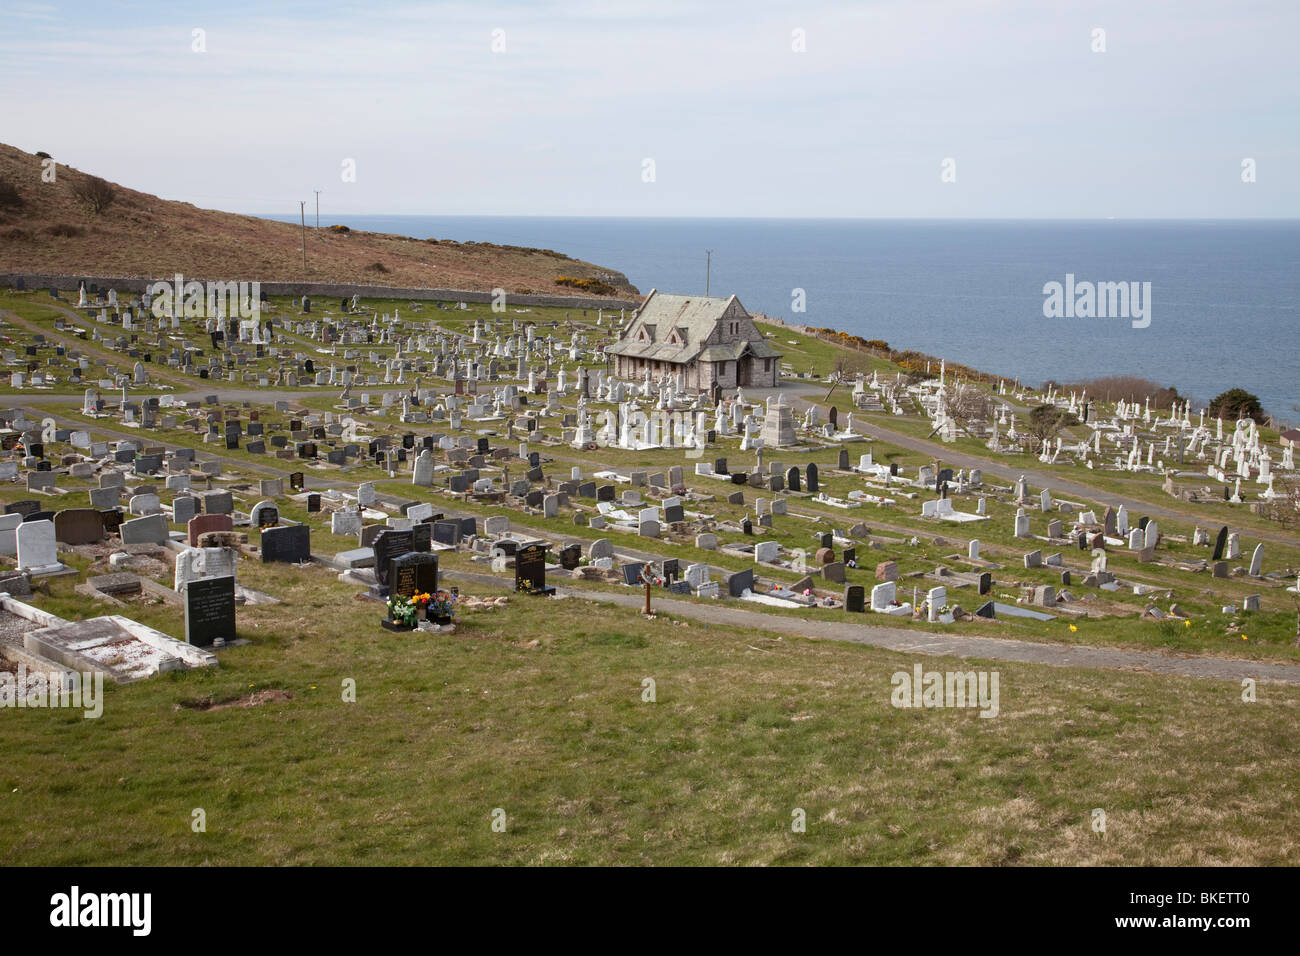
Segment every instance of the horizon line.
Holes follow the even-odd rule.
[[[394,218],[535,219],[680,220],[703,221],[796,221],[843,222],[1000,222],[1012,223],[1027,222],[1221,222],[1226,223],[1249,222],[1300,222],[1300,216],[1204,217],[1189,216],[1183,217],[996,217],[974,216],[760,216],[610,215],[592,215],[545,213],[512,214],[498,213],[425,213],[356,212],[345,215]],[[236,214],[262,218],[293,215],[289,212],[253,212],[241,211]]]

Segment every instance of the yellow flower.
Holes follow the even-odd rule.
[[[1185,626],[1186,628],[1190,628],[1192,622],[1190,620],[1186,620],[1185,622]]]
[[[1071,632],[1077,632],[1078,630],[1077,626],[1072,624],[1068,627]]]

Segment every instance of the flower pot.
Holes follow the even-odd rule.
[[[427,620],[438,626],[446,626],[451,624],[453,620],[452,616],[447,616],[428,614]]]

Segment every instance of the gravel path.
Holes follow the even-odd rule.
[[[1156,674],[1238,682],[1247,677],[1260,681],[1300,685],[1300,666],[1208,657],[1198,657],[1073,645],[1046,644],[1002,638],[952,636],[892,627],[789,618],[717,604],[672,600],[653,593],[652,610],[680,617],[741,629],[817,639],[859,643],[904,653],[1099,669],[1140,671]],[[645,597],[641,590],[624,594],[593,590],[550,581],[561,594],[640,610]],[[443,577],[500,587],[507,580],[494,575],[445,570]]]

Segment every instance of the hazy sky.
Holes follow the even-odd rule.
[[[1299,0],[881,0],[723,3],[670,0],[559,2],[356,3],[0,2],[0,140],[167,198],[234,211],[293,214],[319,188],[324,217],[359,212],[424,214],[1075,218],[1300,216]],[[1257,182],[1242,183],[1242,161],[1254,159]],[[955,160],[956,182],[942,182],[943,162]],[[343,182],[345,160],[355,161],[355,182]],[[1104,30],[1105,52],[1093,52],[1097,28]]]

